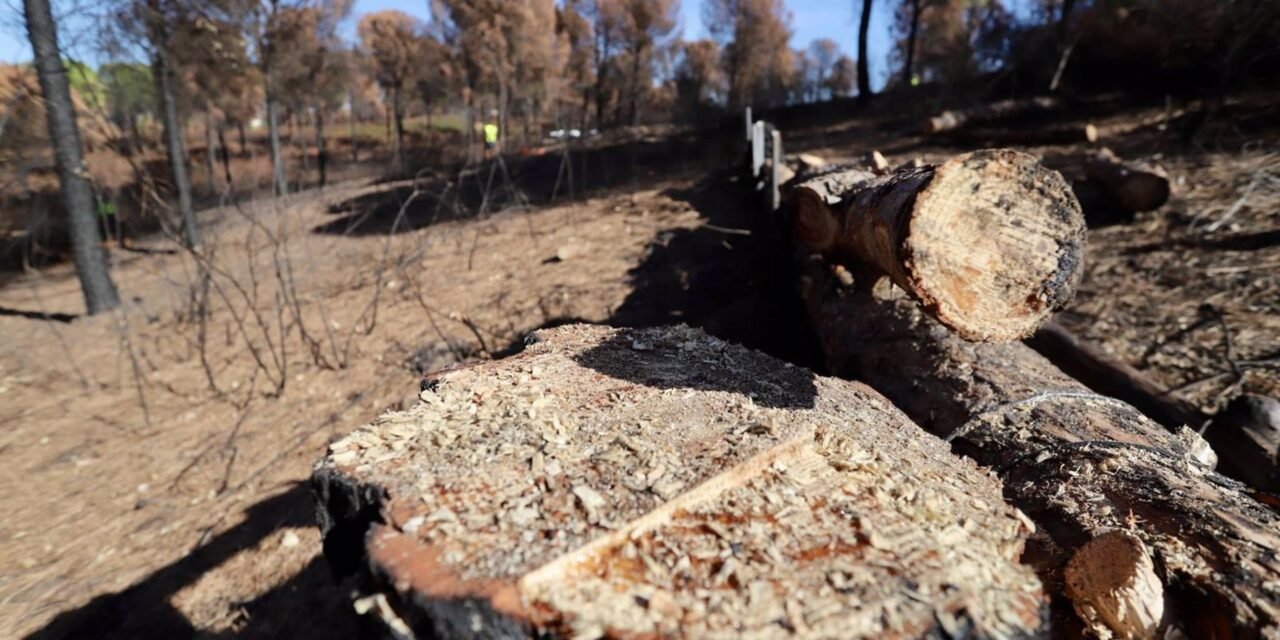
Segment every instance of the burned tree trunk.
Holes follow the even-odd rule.
[[[1211,471],[1212,453],[1189,429],[1173,435],[1122,401],[1094,394],[1023,344],[978,344],[962,341],[902,298],[869,292],[872,275],[857,279],[852,287],[841,284],[828,266],[813,258],[803,261],[802,293],[829,367],[839,374],[863,380],[890,398],[926,429],[950,441],[954,450],[994,469],[1005,481],[1006,497],[1036,522],[1042,535],[1027,553],[1048,585],[1059,584],[1064,564],[1093,539],[1116,530],[1129,532],[1151,550],[1165,605],[1160,630],[1179,629],[1186,638],[1270,638],[1280,631],[1280,556],[1280,515],[1255,500],[1245,486]],[[1108,626],[1105,615],[1085,624]],[[1075,599],[1077,609],[1097,604]]]
[[[313,477],[321,505],[326,554],[337,568],[363,571],[375,591],[360,601],[406,637],[771,637],[784,631],[810,637],[950,637],[962,630],[980,637],[1027,637],[1041,633],[1043,599],[1031,569],[1017,562],[1028,527],[1020,513],[1003,503],[998,482],[913,425],[883,398],[859,384],[822,377],[684,327],[634,330],[580,325],[541,331],[522,355],[436,375],[417,407],[387,416],[333,444]]]
[[[928,119],[924,125],[924,132],[929,133],[937,133],[955,130],[970,124],[1016,117],[1038,112],[1050,111],[1058,108],[1061,103],[1057,98],[1040,96],[1028,98],[1003,100],[965,109],[948,110]]]
[[[74,260],[88,314],[95,314],[111,310],[120,304],[118,294],[111,278],[96,218],[92,189],[88,181],[78,127],[65,66],[62,61],[56,25],[49,2],[45,0],[24,0],[25,25],[35,58],[34,62],[45,103],[48,132],[58,173],[61,195],[67,211]]]
[[[1170,195],[1170,187],[1167,175],[1163,169],[1153,164],[1123,161],[1108,149],[1105,148],[1087,158],[1084,164],[1084,170],[1090,181],[1098,183],[1112,199],[1129,211],[1150,211],[1158,208],[1166,202]]]
[[[945,163],[903,170],[881,178],[862,170],[839,170],[800,182],[790,191],[795,238],[803,245],[835,257],[855,258],[880,270],[920,302],[931,315],[969,340],[996,342],[1020,339],[1030,333],[1073,296],[1079,280],[1085,229],[1080,207],[1060,174],[1045,168],[1032,156],[1009,150],[988,150],[961,155]]]

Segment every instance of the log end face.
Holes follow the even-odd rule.
[[[1154,638],[1164,613],[1164,586],[1156,575],[1147,549],[1141,540],[1128,532],[1116,530],[1101,535],[1080,548],[1067,564],[1064,573],[1067,593],[1079,615],[1102,637],[1104,631],[1117,638]]]
[[[941,322],[970,341],[1005,342],[1025,338],[1072,298],[1082,273],[1086,224],[1079,203],[1061,175],[1042,166],[1034,156],[1011,150],[982,150],[957,157],[938,167],[931,184],[918,195],[904,244],[913,291]]]
[[[790,196],[793,208],[792,224],[793,228],[793,237],[805,246],[820,252],[828,251],[834,246],[838,229],[835,215],[823,196],[806,187],[798,187]]]

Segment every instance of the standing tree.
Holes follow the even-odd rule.
[[[593,65],[594,43],[594,35],[591,23],[588,19],[586,4],[588,0],[566,0],[558,15],[557,29],[565,40],[568,47],[568,55],[566,63],[567,88],[573,92],[570,102],[580,94],[580,127],[586,130],[590,108],[592,90],[595,84],[595,69]]]
[[[818,93],[815,98],[822,99],[821,92],[828,88],[829,79],[836,61],[840,55],[839,48],[836,42],[828,38],[820,38],[811,42],[808,52],[813,65],[812,71],[814,75],[813,81]]]
[[[97,225],[93,197],[83,162],[81,143],[65,67],[62,63],[56,28],[48,0],[24,0],[24,14],[28,36],[33,49],[39,82],[45,99],[47,123],[59,176],[62,195],[69,219],[74,258],[88,313],[94,314],[112,309],[119,304],[118,295],[110,276]]]
[[[679,5],[678,0],[620,0],[618,7],[620,15],[620,54],[626,61],[627,78],[624,83],[629,110],[628,121],[633,125],[638,124],[641,97],[652,83],[655,58],[668,45],[666,39],[674,28]]]
[[[190,249],[200,244],[192,200],[190,178],[187,170],[184,137],[184,128],[179,114],[175,84],[174,44],[172,36],[178,23],[189,18],[184,15],[186,7],[173,0],[146,0],[136,8],[141,12],[140,21],[150,47],[152,73],[156,86],[156,94],[168,159],[182,223],[182,242]]]
[[[873,95],[870,87],[867,51],[869,27],[872,7],[872,0],[862,0],[862,4],[859,25],[857,70],[858,96],[859,102],[866,103]]]
[[[720,64],[721,51],[714,41],[704,39],[691,42],[683,43],[681,59],[676,68],[675,77],[677,106],[680,114],[686,120],[697,121],[709,116],[717,105],[723,103],[726,88]]]
[[[833,98],[847,96],[851,93],[858,78],[855,62],[846,55],[841,55],[835,62],[829,75],[825,81],[825,88]]]
[[[783,102],[791,85],[794,71],[793,53],[788,44],[791,34],[789,25],[790,17],[780,0],[704,0],[703,21],[708,27],[712,38],[721,43],[728,86],[728,101],[730,108],[735,111],[749,105],[777,104]]]
[[[375,77],[390,101],[394,116],[395,134],[394,148],[397,170],[404,171],[406,167],[404,144],[403,113],[403,89],[416,68],[417,37],[415,33],[416,21],[409,15],[394,9],[365,14],[358,23],[357,30],[364,51],[369,57]]]
[[[914,74],[914,63],[917,39],[922,11],[924,7],[925,0],[905,0],[899,12],[901,21],[904,11],[909,25],[905,48],[905,59],[902,80],[905,86],[911,86]]]

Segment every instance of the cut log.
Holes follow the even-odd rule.
[[[1002,500],[1000,483],[909,422],[902,413],[864,385],[823,377],[684,327],[636,330],[576,325],[538,332],[522,355],[440,374],[415,408],[383,417],[334,444],[313,475],[322,510],[325,550],[335,567],[362,566],[372,591],[363,608],[418,637],[823,637],[1028,636],[1040,633],[1045,603],[1032,569],[1018,563],[1030,525]]]
[[[927,120],[924,126],[925,133],[937,133],[954,130],[969,124],[1023,116],[1032,113],[1050,111],[1058,108],[1061,103],[1057,98],[1043,96],[1037,97],[1004,100],[965,109],[945,111]]]
[[[867,382],[890,398],[928,430],[951,441],[954,450],[996,470],[1005,481],[1007,498],[1031,517],[1043,535],[1029,548],[1027,560],[1036,563],[1047,586],[1059,583],[1063,565],[1090,540],[1111,530],[1125,530],[1138,537],[1156,558],[1155,571],[1167,596],[1160,637],[1219,638],[1275,637],[1280,630],[1280,515],[1252,498],[1247,487],[1212,471],[1198,461],[1204,443],[1189,429],[1173,435],[1122,401],[1092,393],[1023,344],[978,344],[959,340],[902,297],[868,292],[870,276],[855,276],[855,288],[840,285],[825,264],[811,258],[802,263],[801,291],[831,371]],[[1074,616],[1065,599],[1058,599],[1054,618],[1066,625]]]
[[[1098,131],[1094,125],[1069,124],[1061,126],[991,127],[985,128],[964,128],[947,131],[941,142],[971,147],[1065,145],[1081,143],[1093,143],[1097,141]]]
[[[1128,162],[1120,159],[1108,149],[1104,148],[1087,158],[1084,164],[1085,173],[1090,180],[1097,183],[1119,204],[1130,211],[1151,211],[1164,205],[1170,194],[1170,186],[1166,172],[1160,167],[1150,163]]]
[[[1064,573],[1067,594],[1079,615],[1098,637],[1136,638],[1154,638],[1164,612],[1163,586],[1156,574],[1149,552],[1140,538],[1128,532],[1117,530],[1105,533],[1087,543],[1076,552],[1066,566]]]
[[[933,316],[968,340],[997,342],[1023,339],[1072,298],[1081,274],[1085,227],[1080,207],[1061,175],[1040,165],[1034,156],[1010,150],[985,150],[958,156],[940,165],[929,165],[879,178],[866,171],[845,169],[800,182],[790,191],[794,235],[804,246],[841,258],[853,258],[875,266],[919,301]]]

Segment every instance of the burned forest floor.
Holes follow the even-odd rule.
[[[813,365],[799,309],[789,295],[788,271],[776,257],[782,232],[758,211],[749,185],[738,179],[736,137],[724,132],[714,151],[692,157],[667,140],[646,151],[631,145],[617,175],[601,175],[603,147],[512,169],[424,175],[416,180],[352,183],[202,212],[206,243],[197,257],[160,238],[137,238],[132,250],[111,249],[113,273],[126,303],[122,312],[87,318],[70,264],[27,273],[0,288],[0,535],[0,637],[352,637],[362,624],[323,560],[307,477],[327,444],[386,411],[416,401],[422,374],[461,362],[515,353],[533,329],[578,321],[630,325],[687,323],[802,364]],[[1127,132],[1100,141],[1124,157],[1159,160],[1175,185],[1169,204],[1128,221],[1090,229],[1085,280],[1060,322],[1210,412],[1242,391],[1280,397],[1280,121],[1275,118],[1276,95],[1234,100],[1200,124],[1161,106],[1128,106],[1054,115],[1054,126],[1097,125]],[[981,146],[1015,146],[1038,154],[1069,177],[1087,144],[1024,145],[1045,122],[1022,122],[947,139],[914,133],[918,120],[886,106],[862,113],[778,116],[788,151],[855,159],[876,148],[894,165],[919,157],[929,162]]]

